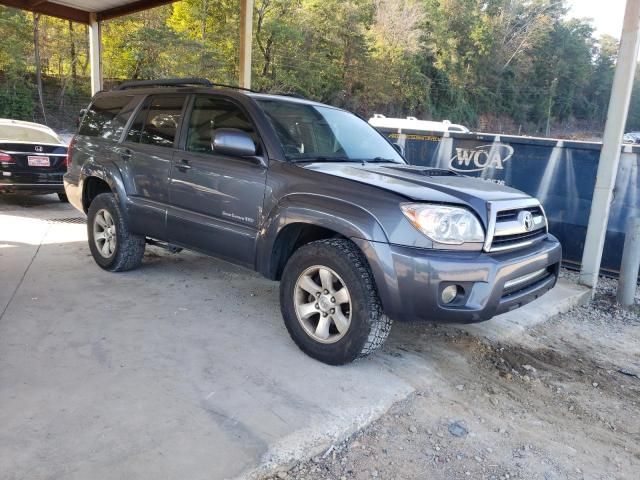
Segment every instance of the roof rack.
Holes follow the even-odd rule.
[[[174,78],[153,80],[131,81],[124,82],[114,89],[117,90],[125,90],[134,88],[157,87],[168,87],[191,86],[197,85],[201,86],[212,87],[216,86],[218,87],[229,88],[253,92],[253,90],[237,86],[211,82],[207,79],[194,77],[195,78]]]

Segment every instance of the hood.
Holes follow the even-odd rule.
[[[374,164],[317,162],[305,165],[304,168],[374,186],[400,195],[412,200],[465,205],[469,205],[484,218],[487,210],[486,202],[519,200],[531,197],[521,191],[477,178],[462,176],[446,170],[417,166],[394,164]]]

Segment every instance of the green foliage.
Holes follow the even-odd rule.
[[[566,124],[582,124],[595,131],[603,129],[616,59],[617,41],[610,37],[595,38],[590,23],[568,18],[563,0],[256,0],[254,15],[253,84],[256,89],[273,92],[297,93],[367,115],[378,113],[395,116],[411,115],[462,122],[473,128],[539,134]],[[186,76],[202,76],[218,82],[234,84],[238,76],[239,0],[184,0],[176,3],[106,22],[103,27],[103,72],[108,85],[115,80]],[[45,81],[46,107],[53,112],[53,121],[69,117],[63,111],[86,101],[88,90],[88,52],[86,27],[45,16],[40,24],[40,53]],[[33,82],[34,63],[32,15],[0,6],[0,115],[34,119]],[[640,129],[640,99],[634,94],[629,121],[630,128]]]
[[[7,76],[1,79],[0,88],[0,118],[5,118],[30,119],[34,108],[34,102],[32,92],[33,86],[26,82],[24,78]]]
[[[0,65],[5,66],[0,75],[0,117],[19,118],[30,118],[34,105],[31,92],[32,87],[25,74],[27,62],[30,55],[31,43],[30,35],[31,29],[27,16],[22,12],[12,9],[1,8],[0,13],[0,30],[3,40],[0,52]]]

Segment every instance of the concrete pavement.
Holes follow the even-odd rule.
[[[0,439],[0,471],[6,479],[117,479],[130,478],[179,479],[215,479],[256,476],[278,465],[315,454],[381,415],[390,405],[429,383],[432,367],[409,355],[394,355],[394,332],[384,352],[344,367],[328,367],[303,355],[289,338],[279,313],[277,284],[228,263],[187,252],[174,255],[149,247],[141,269],[117,275],[100,270],[90,257],[81,215],[52,196],[0,199]],[[580,293],[567,288],[553,304],[567,308],[576,303]],[[538,320],[549,317],[544,298],[525,308]],[[481,326],[494,330],[502,328],[500,317]],[[402,333],[402,323],[393,327]]]

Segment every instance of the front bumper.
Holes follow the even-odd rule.
[[[546,240],[516,251],[499,253],[439,251],[413,248],[354,239],[366,255],[372,268],[385,313],[395,320],[405,321],[422,320],[440,322],[471,323],[487,320],[494,316],[517,308],[536,299],[554,287],[558,277],[561,259],[561,245],[555,237],[549,234]],[[444,304],[441,298],[442,290],[449,285],[459,285],[462,293],[452,304]]]

